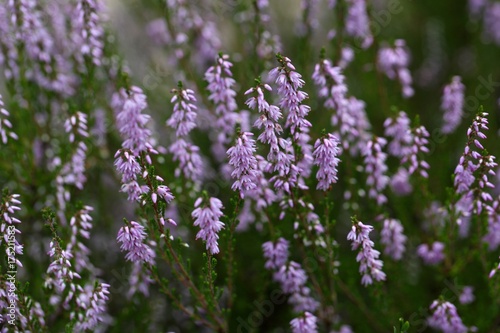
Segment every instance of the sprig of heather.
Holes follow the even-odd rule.
[[[215,107],[216,122],[214,127],[218,131],[216,144],[213,148],[215,155],[222,161],[225,157],[225,153],[234,133],[235,125],[239,117],[236,111],[238,108],[235,98],[236,94],[234,87],[236,83],[232,76],[231,68],[233,65],[229,60],[229,56],[225,54],[219,54],[215,65],[208,68],[205,74],[205,79],[208,83],[207,89],[210,93],[208,99],[214,103]]]
[[[232,186],[232,190],[240,192],[240,198],[244,198],[245,192],[257,188],[256,180],[257,172],[257,160],[255,156],[256,147],[255,142],[252,138],[253,134],[249,132],[240,132],[236,138],[234,146],[228,149],[227,154],[229,158],[229,163],[233,168],[231,176],[235,181]]]
[[[9,136],[12,139],[17,140],[18,138],[17,134],[13,131],[12,130],[12,124],[9,119],[10,113],[4,108],[4,104],[3,99],[1,93],[0,96],[0,134],[3,144],[7,144]]]
[[[456,307],[452,303],[445,301],[440,300],[436,300],[431,303],[430,309],[432,312],[432,316],[427,319],[428,325],[435,329],[439,329],[445,333],[465,333],[469,331],[468,327],[463,324],[462,320],[458,314]]]
[[[493,156],[483,155],[477,151],[485,149],[479,140],[487,138],[483,131],[488,129],[487,113],[479,113],[475,118],[467,131],[467,135],[468,139],[464,151],[454,172],[454,184],[456,193],[460,196],[452,208],[455,213],[458,225],[463,222],[467,224],[469,220],[471,212],[475,212],[480,213],[484,206],[489,207],[488,202],[492,201],[491,195],[484,191],[484,187],[493,187],[488,180],[488,175],[495,175],[494,169],[496,166]],[[479,177],[474,174],[479,173]],[[477,187],[475,184],[477,179]]]
[[[341,68],[332,66],[331,61],[323,58],[315,67],[312,78],[318,89],[318,95],[325,99],[324,106],[328,109],[336,111],[332,115],[331,121],[336,130],[333,134],[337,136],[340,140],[344,149],[348,150],[353,155],[358,154],[363,148],[370,137],[369,132],[370,126],[364,108],[364,102],[360,101],[353,97],[347,97],[348,90],[343,73]]]
[[[290,323],[291,328],[293,333],[311,333],[318,332],[317,323],[317,317],[312,314],[306,311],[301,317],[294,318]]]
[[[348,0],[347,3],[348,5],[345,30],[347,35],[360,40],[361,41],[360,46],[365,49],[371,46],[373,42],[373,37],[370,28],[370,24],[368,15],[367,10],[367,5],[365,0]]]
[[[497,197],[492,204],[491,208],[492,208],[491,212],[488,215],[488,221],[487,234],[483,238],[483,242],[487,243],[490,251],[496,250],[500,244],[500,197]]]
[[[300,155],[296,157],[296,162],[302,176],[307,178],[310,174],[313,162],[312,153],[312,147],[309,142],[310,141],[309,130],[312,125],[306,118],[311,109],[308,105],[303,104],[304,100],[308,98],[308,94],[301,90],[305,84],[301,74],[298,73],[288,57],[284,57],[279,54],[276,56],[280,66],[273,68],[269,73],[269,79],[274,80],[277,86],[277,91],[280,97],[279,107],[287,114],[286,117],[285,128],[289,129],[294,141],[300,148]]]
[[[388,256],[397,261],[402,259],[402,257],[405,251],[405,245],[407,238],[403,233],[404,229],[400,221],[396,219],[385,218],[383,224],[383,228],[381,232],[381,242],[384,246],[384,254]]]
[[[153,142],[151,136],[151,132],[146,126],[151,116],[142,113],[147,107],[146,97],[139,87],[133,86],[128,89],[123,88],[113,95],[111,105],[115,112],[116,118],[116,125],[123,139],[122,148],[117,151],[115,155],[115,167],[122,177],[122,186],[121,191],[128,194],[128,200],[135,201],[139,201],[142,195],[148,192],[148,187],[145,185],[140,185],[138,181],[138,177],[143,171],[143,167],[141,166],[140,159],[143,155],[147,163],[151,164],[151,159],[150,154],[157,154],[157,152],[153,147]]]
[[[76,92],[75,87],[77,82],[77,78],[72,71],[72,66],[67,58],[59,56],[57,48],[57,43],[51,35],[48,28],[44,23],[43,10],[43,6],[39,6],[37,2],[26,0],[21,0],[15,3],[10,1],[12,12],[21,13],[15,17],[17,28],[16,39],[23,46],[31,66],[30,70],[26,72],[26,78],[34,82],[44,89],[58,93],[66,97],[71,96]]]
[[[314,159],[314,164],[319,167],[316,177],[319,181],[316,189],[327,191],[333,183],[337,183],[337,168],[340,161],[338,157],[340,153],[340,149],[339,147],[340,143],[337,137],[332,134],[328,134],[315,142],[313,155]]]
[[[365,287],[373,283],[373,281],[383,281],[386,279],[386,275],[382,270],[383,264],[382,260],[378,259],[380,252],[374,249],[374,242],[370,240],[369,233],[374,229],[371,225],[366,225],[354,218],[352,220],[353,225],[347,237],[352,243],[352,251],[359,250],[356,261],[360,263],[359,271],[362,276],[361,282]]]
[[[269,206],[278,199],[280,195],[276,193],[271,187],[271,183],[266,176],[266,174],[272,168],[272,164],[263,157],[257,154],[255,157],[257,161],[257,167],[254,180],[256,185],[257,186],[253,189],[245,192],[245,198],[250,198],[254,200],[256,204],[256,209],[261,210]]]
[[[182,173],[186,178],[195,184],[199,184],[203,176],[203,162],[199,152],[199,147],[193,144],[189,140],[189,132],[196,127],[195,121],[197,116],[195,111],[197,110],[196,104],[196,99],[193,90],[183,88],[180,82],[178,89],[173,89],[172,92],[174,95],[170,102],[174,104],[172,116],[167,121],[167,125],[176,130],[176,140],[170,145],[169,150],[173,155],[173,160],[179,162],[179,165],[175,172],[177,177]]]
[[[221,201],[219,199],[212,197],[207,200],[201,197],[195,201],[195,208],[191,215],[195,219],[194,226],[198,226],[201,230],[196,234],[196,239],[202,239],[206,244],[206,250],[211,255],[219,253],[218,238],[219,238],[218,234],[224,227],[224,223],[219,220],[223,215],[222,209],[224,208]]]
[[[407,155],[405,155],[401,161],[403,163],[409,162],[408,172],[410,176],[411,175],[418,171],[419,175],[424,178],[428,178],[428,173],[427,171],[430,167],[428,163],[422,158],[422,154],[426,154],[430,152],[427,146],[429,142],[427,138],[430,136],[428,132],[424,126],[420,126],[412,130],[413,141],[409,151]]]
[[[383,193],[389,182],[389,178],[386,174],[388,169],[386,163],[387,154],[382,151],[387,142],[383,137],[375,137],[368,142],[364,151],[364,170],[367,175],[367,184],[369,189],[368,194],[369,197],[375,199],[378,205],[381,205],[387,202],[387,198]]]
[[[90,231],[92,228],[92,218],[89,214],[93,211],[93,207],[89,206],[84,206],[76,212],[70,219],[71,235],[70,240],[66,247],[66,251],[69,253],[73,253],[75,262],[75,272],[81,273],[84,268],[92,272],[95,272],[95,268],[90,261],[89,257],[90,251],[81,240],[80,238],[86,239],[90,239]]]
[[[384,122],[384,133],[386,137],[392,138],[388,146],[388,152],[393,156],[402,158],[410,153],[410,148],[414,138],[413,138],[410,127],[410,120],[407,115],[404,111],[400,111],[396,118],[388,117]]]
[[[94,286],[90,285],[86,285],[84,290],[79,295],[76,302],[79,308],[77,312],[73,311],[70,314],[70,319],[75,321],[74,332],[86,332],[89,330],[93,330],[97,327],[99,323],[105,322],[106,318],[110,316],[107,315],[107,302],[109,299],[108,295],[110,294],[109,289],[110,285],[105,283],[96,282]]]
[[[410,54],[403,39],[396,40],[393,48],[386,46],[379,49],[377,59],[377,63],[378,69],[386,75],[390,80],[398,80],[402,87],[402,94],[405,99],[413,96],[414,92],[412,85],[412,77],[408,68],[410,60]]]
[[[500,45],[500,21],[499,23],[500,15],[500,4],[494,1],[490,1],[485,5],[484,16],[483,15],[484,23],[484,29],[483,33],[484,39],[497,45]]]
[[[130,221],[120,228],[117,237],[117,241],[121,243],[120,248],[122,252],[127,252],[125,258],[129,261],[133,262],[153,264],[156,255],[149,245],[145,244],[146,235],[145,228],[140,224],[134,221]]]
[[[294,308],[294,312],[314,311],[319,307],[319,303],[315,299],[310,296],[310,289],[306,286],[307,278],[306,272],[301,268],[300,264],[293,261],[289,261],[289,242],[285,239],[281,237],[275,242],[270,241],[266,242],[262,245],[263,252],[266,259],[265,268],[274,272],[273,279],[280,284],[284,292],[291,295],[289,302]]]
[[[88,56],[94,65],[99,66],[102,64],[104,41],[104,32],[102,18],[103,5],[100,0],[79,0],[74,10],[72,23],[73,27],[72,36],[75,44],[80,46],[80,51],[77,55],[77,59],[80,63],[80,65],[84,65],[84,58]]]
[[[430,265],[437,265],[445,259],[444,248],[445,250],[445,246],[443,243],[435,241],[430,246],[427,244],[422,244],[417,247],[417,255],[422,259],[425,264]]]
[[[443,118],[444,122],[442,129],[443,133],[447,134],[454,132],[456,128],[460,125],[463,115],[463,110],[465,99],[464,97],[465,87],[461,80],[460,76],[453,76],[451,83],[445,86],[443,92],[441,103],[441,108],[444,112]]]

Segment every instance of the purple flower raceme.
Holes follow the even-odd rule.
[[[451,83],[445,86],[441,102],[441,108],[444,112],[444,123],[442,127],[442,131],[446,134],[451,133],[460,125],[463,116],[464,98],[465,86],[462,84],[460,76],[453,76]]]
[[[483,242],[487,243],[490,251],[496,250],[500,244],[500,197],[496,197],[498,198],[493,202],[492,207],[492,211],[488,215],[488,228],[487,234],[483,238]]]
[[[293,333],[313,333],[318,332],[317,323],[317,317],[312,314],[308,312],[304,312],[303,316],[293,319],[290,323],[291,328]]]
[[[462,321],[457,312],[456,307],[452,303],[440,300],[436,300],[431,304],[430,309],[432,312],[432,316],[427,319],[428,324],[433,328],[440,330],[444,333],[465,333],[469,331],[469,328],[464,325]]]
[[[405,251],[405,245],[407,238],[403,233],[403,227],[400,221],[395,219],[385,219],[384,221],[383,228],[381,234],[381,242],[384,246],[384,254],[390,257],[395,260],[401,260],[403,255]]]
[[[174,104],[172,116],[167,121],[167,125],[175,130],[176,139],[168,149],[173,155],[173,160],[179,162],[179,166],[174,173],[178,176],[182,173],[187,178],[197,185],[203,177],[203,162],[197,146],[188,141],[189,132],[196,127],[195,121],[197,116],[196,113],[197,108],[195,104],[196,100],[193,89],[183,89],[181,83],[179,83],[179,88],[171,90],[174,94],[170,102]]]
[[[470,286],[465,286],[462,290],[462,291],[459,297],[459,302],[462,304],[469,304],[473,302],[474,302],[475,298],[474,293],[474,287]]]
[[[241,198],[244,198],[245,191],[254,190],[257,186],[255,179],[257,175],[257,160],[255,156],[256,147],[255,146],[255,140],[252,139],[253,134],[249,132],[241,132],[236,139],[235,145],[227,150],[227,154],[229,158],[229,164],[234,168],[231,174],[231,176],[235,181],[232,186],[233,191],[239,191]]]
[[[196,239],[200,238],[206,242],[206,249],[211,255],[219,253],[219,249],[217,241],[219,237],[218,234],[224,227],[224,223],[219,220],[223,215],[222,210],[223,206],[221,201],[216,198],[209,198],[208,201],[200,197],[195,201],[195,209],[192,213],[192,217],[195,219],[194,226],[198,226],[201,230],[196,234]]]
[[[288,57],[284,57],[278,54],[277,57],[280,66],[276,67],[269,72],[269,79],[274,80],[278,87],[277,91],[280,97],[280,106],[283,111],[287,113],[285,128],[289,128],[294,142],[300,146],[301,152],[301,159],[296,161],[298,167],[302,176],[309,177],[313,163],[312,152],[312,147],[309,142],[310,141],[309,130],[312,125],[306,118],[311,109],[302,102],[309,97],[302,89],[305,83],[300,73],[298,73]]]
[[[0,231],[4,237],[0,237],[0,246],[4,242],[9,243],[9,238],[14,237],[14,253],[11,253],[11,248],[6,247],[6,257],[9,261],[9,264],[15,262],[16,267],[23,267],[22,262],[18,259],[18,255],[23,255],[23,245],[20,244],[16,235],[22,232],[15,226],[22,222],[16,217],[13,215],[20,210],[21,201],[19,200],[20,194],[15,194],[5,193],[1,199],[0,210]]]
[[[91,271],[96,271],[89,259],[90,250],[83,244],[80,238],[89,239],[90,237],[90,229],[92,229],[92,218],[90,214],[94,209],[90,206],[84,206],[74,214],[70,219],[71,233],[70,241],[65,248],[68,253],[73,253],[75,260],[75,271],[79,273],[85,268]]]
[[[155,256],[155,252],[151,248],[143,242],[146,238],[146,233],[144,227],[135,221],[131,221],[125,226],[121,227],[118,233],[117,240],[121,245],[120,247],[121,251],[127,251],[126,259],[133,262],[143,262],[152,264],[154,260]]]
[[[153,147],[153,142],[151,138],[151,131],[146,127],[149,120],[150,116],[141,112],[147,108],[146,97],[140,88],[134,86],[127,90],[123,88],[118,92],[114,94],[111,104],[115,112],[116,118],[116,124],[123,140],[122,148],[117,151],[115,155],[115,166],[122,175],[122,187],[121,191],[128,193],[128,199],[134,201],[138,201],[142,194],[148,193],[148,187],[144,185],[140,185],[137,178],[141,171],[142,171],[138,160],[142,153],[147,162],[152,163],[149,154],[157,154],[157,152]]]
[[[216,144],[214,148],[216,155],[222,161],[225,157],[225,153],[227,149],[227,145],[231,140],[234,130],[235,125],[239,117],[236,111],[238,108],[235,98],[236,94],[234,87],[236,83],[232,76],[231,67],[234,65],[228,60],[230,56],[222,54],[218,56],[216,65],[210,67],[205,73],[205,79],[208,83],[207,89],[210,93],[209,100],[213,102],[215,106],[216,121],[215,126],[218,132]]]
[[[369,188],[368,196],[376,200],[377,204],[381,205],[387,202],[387,197],[382,193],[383,191],[389,183],[389,178],[386,174],[388,168],[385,162],[388,155],[381,150],[386,145],[387,141],[383,138],[379,137],[375,137],[368,142],[364,152],[365,173],[367,174],[367,184]]]
[[[347,98],[348,89],[345,83],[345,78],[340,67],[333,67],[330,61],[325,59],[316,65],[312,78],[319,90],[318,92],[319,96],[325,98],[324,106],[328,109],[334,111],[331,121],[337,130],[334,134],[340,139],[344,149],[349,150],[353,156],[359,153],[366,144],[370,136],[368,132],[370,126],[364,109],[365,103],[353,97]]]
[[[289,242],[285,239],[281,237],[275,242],[270,241],[263,243],[262,247],[264,254],[264,256],[267,260],[265,264],[265,268],[271,270],[277,270],[284,266],[288,260],[289,254]]]
[[[483,35],[486,40],[500,46],[500,3],[494,1],[490,1],[486,6],[484,13],[484,31]]]
[[[364,49],[370,47],[373,42],[373,37],[371,33],[369,17],[368,17],[366,0],[347,0],[348,7],[346,21],[346,31],[347,35],[361,40],[361,44],[360,46]]]
[[[7,144],[8,139],[9,137],[15,140],[19,139],[18,138],[17,134],[12,131],[12,124],[8,118],[9,118],[10,114],[4,107],[4,103],[2,97],[2,95],[0,95],[0,136],[3,143],[3,144]]]
[[[85,332],[95,329],[99,323],[103,322],[107,316],[107,308],[106,303],[109,299],[108,296],[110,293],[109,289],[110,285],[105,283],[97,283],[96,286],[92,285],[87,285],[85,289],[79,295],[76,301],[80,311],[76,315],[73,311],[70,315],[70,319],[76,319],[76,323],[74,327],[74,332]]]
[[[458,224],[468,223],[471,212],[481,213],[483,208],[488,212],[492,211],[491,204],[493,200],[491,196],[485,189],[495,187],[488,179],[488,176],[495,176],[495,169],[497,165],[493,156],[489,155],[484,156],[477,150],[481,151],[485,149],[479,140],[487,138],[483,131],[488,129],[487,113],[479,113],[475,118],[467,133],[468,140],[463,153],[457,166],[454,173],[455,177],[454,182],[456,192],[460,197],[453,207]]]
[[[411,132],[410,125],[410,120],[407,115],[404,111],[400,111],[396,118],[387,118],[384,123],[385,131],[384,133],[386,137],[391,137],[392,139],[388,146],[388,152],[393,156],[402,158],[410,153],[411,145],[413,141],[413,136]]]
[[[374,230],[372,226],[363,224],[363,223],[353,218],[353,226],[346,239],[352,241],[352,250],[359,250],[356,261],[360,263],[359,271],[362,275],[362,279],[361,283],[365,286],[373,284],[373,280],[378,281],[384,281],[386,277],[385,273],[382,271],[383,263],[379,258],[380,252],[374,249],[374,242],[370,240],[369,233]]]
[[[337,182],[337,168],[340,161],[338,155],[340,154],[339,141],[333,134],[329,134],[324,137],[319,139],[315,142],[313,155],[314,159],[314,164],[320,166],[316,176],[319,182],[317,186],[317,189],[325,191],[329,189],[332,184]]]
[[[398,80],[402,87],[402,95],[406,98],[413,96],[414,92],[412,85],[412,77],[408,67],[410,60],[410,56],[404,40],[400,39],[395,41],[394,48],[388,47],[382,47],[378,52],[377,61],[377,65],[380,71],[384,73],[390,80]]]
[[[96,66],[100,66],[102,62],[104,43],[104,32],[101,14],[103,7],[103,5],[100,0],[79,0],[76,5],[74,12],[74,18],[71,22],[73,25],[73,37],[75,45],[80,45],[80,52],[77,53],[77,58],[81,65],[85,63],[83,57],[88,56]]]
[[[427,244],[422,244],[418,246],[417,251],[417,255],[423,260],[425,264],[430,265],[436,265],[441,262],[445,259],[445,255],[443,252],[445,247],[443,243],[439,242],[433,242],[431,246]]]

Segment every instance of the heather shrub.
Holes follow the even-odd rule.
[[[0,4],[0,252],[0,332],[340,332],[500,332],[500,169],[495,158],[500,153],[499,109],[500,3],[492,0],[463,3],[398,0],[277,0],[197,1],[3,0]]]

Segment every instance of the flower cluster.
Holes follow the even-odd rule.
[[[148,245],[144,243],[146,236],[145,228],[140,224],[134,221],[132,221],[125,226],[121,227],[118,233],[117,237],[117,241],[121,244],[120,249],[123,251],[127,251],[126,259],[133,262],[143,262],[152,264],[155,257],[155,253]]]
[[[201,239],[206,242],[206,249],[211,255],[219,253],[218,241],[218,232],[224,228],[224,223],[219,220],[223,215],[222,210],[223,206],[221,201],[216,198],[209,198],[207,206],[206,202],[201,206],[204,201],[203,198],[198,198],[195,203],[195,209],[191,215],[195,219],[194,226],[198,226],[201,230],[196,234],[196,239],[202,238]]]
[[[422,244],[418,246],[417,250],[417,254],[426,264],[431,265],[435,265],[441,262],[445,259],[445,255],[443,251],[445,247],[443,243],[435,241],[437,242],[433,242],[431,246],[427,244]]]
[[[446,333],[465,333],[470,330],[463,324],[461,319],[458,314],[456,308],[452,303],[444,301],[436,300],[430,305],[430,310],[432,311],[432,315],[427,321],[429,325],[433,328],[438,329]]]
[[[400,221],[395,219],[385,219],[381,233],[381,242],[384,246],[384,254],[389,256],[395,260],[401,260],[403,255],[405,251],[405,245],[407,238],[403,233],[403,227]]]
[[[389,79],[398,80],[402,87],[402,95],[406,98],[413,96],[414,92],[412,85],[412,77],[408,67],[410,60],[410,56],[406,46],[406,42],[401,39],[395,40],[394,48],[388,47],[384,47],[379,50],[377,60],[377,64],[380,71],[384,73]]]
[[[319,182],[316,188],[325,191],[329,189],[330,185],[337,182],[337,167],[340,161],[340,160],[337,156],[340,154],[339,141],[334,135],[330,134],[320,139],[315,142],[313,155],[314,159],[314,164],[320,166],[316,176]]]
[[[245,191],[253,190],[257,187],[255,180],[257,173],[257,160],[254,155],[256,150],[255,145],[255,140],[252,139],[253,134],[249,132],[241,132],[236,139],[235,145],[227,150],[227,154],[229,158],[229,163],[234,169],[231,174],[231,177],[235,179],[235,181],[232,186],[232,189],[240,193],[241,198],[244,198]]]
[[[196,100],[193,89],[183,89],[181,84],[179,84],[179,89],[173,89],[174,96],[171,99],[171,103],[174,103],[173,112],[171,116],[167,121],[167,125],[175,130],[176,138],[174,142],[170,146],[169,150],[173,155],[173,160],[179,162],[179,166],[174,173],[178,176],[182,173],[186,178],[196,184],[199,183],[203,175],[203,163],[199,151],[199,147],[189,142],[188,137],[190,131],[197,126],[195,122],[197,116],[196,113],[197,108],[195,104]]]
[[[387,202],[387,198],[383,193],[384,190],[389,182],[389,178],[386,174],[388,168],[387,167],[386,162],[387,154],[382,151],[382,149],[387,143],[386,139],[380,137],[376,137],[369,141],[364,152],[365,173],[367,174],[367,184],[369,188],[369,192],[368,193],[369,197],[375,199],[378,205],[381,205]]]
[[[379,258],[380,252],[374,249],[374,242],[370,240],[369,233],[373,231],[373,227],[369,225],[366,225],[354,219],[352,228],[347,237],[352,243],[352,251],[359,249],[356,261],[360,263],[359,271],[362,275],[362,279],[361,283],[366,286],[374,283],[373,280],[378,281],[384,281],[386,278],[386,274],[382,271],[383,263]]]
[[[441,108],[444,112],[444,117],[443,115],[444,123],[442,127],[443,134],[452,133],[460,124],[463,116],[464,98],[465,86],[463,85],[459,76],[454,76],[450,84],[446,85],[444,89],[441,104]]]

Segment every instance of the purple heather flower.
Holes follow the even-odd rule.
[[[413,88],[411,87],[412,83],[412,78],[408,66],[411,59],[404,40],[399,39],[395,41],[394,48],[388,47],[383,47],[379,50],[377,60],[377,65],[380,71],[386,74],[387,77],[392,80],[398,80],[402,87],[402,95],[406,98],[413,96],[414,92]]]
[[[125,226],[121,227],[118,233],[117,240],[121,245],[120,247],[121,251],[127,251],[126,259],[133,262],[142,262],[153,263],[155,252],[147,245],[143,242],[146,238],[146,233],[143,226],[133,220]]]
[[[410,153],[410,147],[413,141],[413,136],[410,129],[410,120],[407,115],[404,111],[400,111],[397,118],[387,118],[384,123],[385,130],[384,134],[388,137],[391,137],[392,139],[388,146],[388,152],[393,156],[402,158]]]
[[[344,46],[341,51],[341,57],[339,61],[338,62],[338,66],[343,69],[345,69],[354,59],[354,55],[355,55],[354,51],[351,47],[347,46]]]
[[[346,20],[346,32],[349,36],[361,39],[361,44],[360,46],[364,49],[368,48],[373,42],[373,37],[370,30],[370,24],[366,6],[366,0],[348,0],[347,3],[349,7],[348,8]]]
[[[73,35],[74,43],[80,47],[80,52],[76,54],[78,59],[81,64],[85,63],[82,56],[88,56],[96,66],[100,66],[102,62],[104,43],[104,31],[102,21],[100,14],[103,6],[100,0],[79,0],[76,5],[72,22],[73,26]]]
[[[462,290],[462,292],[459,297],[459,300],[461,304],[468,304],[472,303],[475,299],[475,297],[473,293],[474,292],[474,288],[471,286],[465,286]]]
[[[320,303],[310,296],[310,289],[307,287],[302,287],[300,291],[292,294],[289,299],[289,303],[293,306],[293,311],[297,313],[301,313],[305,311],[309,311],[312,312],[316,311],[319,307]]]
[[[373,248],[374,242],[370,240],[369,233],[373,230],[372,226],[363,224],[363,223],[355,220],[352,227],[346,239],[352,241],[352,251],[359,249],[356,261],[360,263],[359,271],[362,275],[362,279],[361,283],[365,286],[372,284],[373,280],[378,281],[383,281],[387,278],[385,274],[382,270],[383,262],[378,259],[380,252]]]
[[[100,322],[103,322],[107,312],[106,304],[108,300],[109,290],[110,285],[105,283],[98,283],[97,286],[87,285],[83,292],[78,297],[76,303],[81,310],[75,317],[75,313],[71,313],[70,319],[77,319],[74,329],[75,332],[86,332],[95,329]]]
[[[196,239],[200,238],[206,242],[206,249],[211,255],[219,253],[219,249],[217,241],[219,237],[218,233],[224,227],[224,223],[219,220],[223,215],[222,210],[223,206],[220,200],[213,197],[209,199],[208,205],[202,198],[198,198],[195,203],[195,209],[191,215],[195,219],[194,226],[198,226],[201,230],[196,234]]]
[[[144,296],[149,297],[149,285],[153,283],[154,281],[147,272],[142,269],[142,263],[138,262],[134,262],[132,268],[129,279],[129,284],[130,288],[127,292],[127,298],[130,299],[138,292],[142,293]]]
[[[330,185],[337,182],[337,167],[341,160],[337,157],[340,153],[339,143],[339,139],[332,134],[328,134],[327,136],[319,139],[315,142],[313,155],[314,159],[314,164],[320,166],[316,176],[319,182],[317,186],[317,189],[325,191],[329,189]]]
[[[395,219],[385,219],[383,227],[381,234],[381,242],[384,246],[384,254],[388,256],[397,261],[401,259],[405,251],[405,245],[407,238],[403,233],[403,227],[400,221]]]
[[[252,139],[253,134],[249,132],[241,132],[238,137],[234,146],[228,149],[227,154],[229,158],[229,165],[233,166],[234,170],[232,171],[231,176],[235,181],[232,186],[233,191],[239,191],[241,198],[245,197],[243,192],[254,189],[257,187],[255,180],[257,173],[257,160],[254,155],[256,150],[255,145],[255,140]]]
[[[385,162],[388,155],[381,150],[386,145],[387,141],[383,138],[377,137],[369,141],[365,149],[364,154],[365,171],[367,175],[367,183],[369,190],[368,194],[370,198],[375,199],[378,205],[384,204],[387,200],[387,197],[382,193],[388,184],[390,179],[386,174],[388,168]]]
[[[492,207],[492,211],[488,215],[488,230],[487,234],[483,238],[483,242],[487,243],[490,251],[496,250],[500,244],[500,197],[493,202]]]
[[[111,104],[116,114],[116,121],[118,129],[124,141],[121,147],[131,150],[133,154],[137,156],[142,152],[147,150],[152,147],[151,140],[151,131],[145,127],[150,118],[150,116],[141,112],[147,108],[146,97],[140,88],[134,86],[127,90],[122,88],[119,92],[114,94]]]
[[[280,107],[284,110],[288,112],[285,127],[289,128],[295,140],[297,140],[299,133],[306,131],[311,127],[311,123],[305,118],[310,111],[310,107],[301,103],[309,97],[305,92],[300,90],[304,85],[304,80],[302,79],[302,75],[295,71],[295,68],[288,57],[277,56],[281,66],[276,67],[269,72],[269,79],[274,80],[278,87],[278,93],[280,96]]]
[[[432,312],[432,316],[427,319],[428,324],[433,328],[440,330],[444,333],[465,333],[470,330],[463,324],[461,319],[458,314],[456,308],[452,303],[439,300],[436,300],[431,304],[430,309]]]
[[[179,162],[179,167],[174,171],[177,178],[181,173],[188,179],[194,182],[194,183],[198,183],[202,178],[203,174],[203,162],[199,152],[199,147],[183,139],[178,139],[170,146],[169,150],[173,155],[173,160]]]
[[[0,237],[0,245],[5,241],[7,244],[9,241],[8,237],[10,236],[7,231],[8,227],[13,228],[14,235],[22,233],[15,225],[21,223],[21,221],[13,215],[21,209],[20,206],[21,202],[18,198],[21,196],[18,194],[9,194],[4,196],[0,206],[0,213],[1,219],[0,228],[0,232],[3,233],[3,238]],[[14,252],[16,253],[11,253],[12,248],[6,248],[6,253],[10,263],[12,259],[15,259],[15,264],[19,267],[23,267],[23,266],[17,255],[23,255],[23,246],[18,241],[16,236],[14,239]]]
[[[345,78],[340,67],[332,67],[330,60],[322,60],[315,68],[312,78],[319,90],[318,95],[325,98],[324,106],[328,109],[335,111],[332,116],[332,124],[337,128],[338,132],[332,133],[339,137],[344,149],[348,149],[354,155],[358,153],[361,147],[365,145],[369,136],[367,132],[370,127],[364,109],[365,103],[353,97],[347,98],[348,89],[345,83]]]
[[[278,87],[277,91],[280,97],[280,104],[281,109],[287,112],[287,116],[285,128],[289,128],[294,141],[301,149],[301,160],[296,162],[301,174],[305,177],[309,177],[313,163],[313,159],[311,155],[312,151],[312,147],[309,143],[310,139],[309,133],[309,129],[312,125],[306,118],[310,111],[310,107],[302,103],[309,96],[304,91],[300,90],[304,85],[304,81],[301,76],[295,69],[289,58],[278,55],[278,61],[281,65],[269,71],[269,79],[274,80]]]
[[[81,287],[72,282],[76,278],[81,278],[81,276],[74,270],[70,261],[73,257],[72,253],[61,249],[59,242],[58,243],[55,239],[50,242],[50,247],[49,256],[54,259],[47,269],[47,277],[44,285],[49,288],[54,288],[56,292],[60,295],[69,287],[69,292],[63,303],[66,308],[75,295],[76,291],[81,291]],[[56,301],[55,299],[51,301]]]
[[[447,134],[453,132],[460,124],[463,116],[464,98],[465,86],[462,84],[460,76],[454,76],[450,84],[446,85],[444,89],[441,104],[441,108],[444,112],[444,123],[442,129],[443,133]]]
[[[234,87],[236,83],[232,76],[231,68],[233,65],[229,60],[229,55],[220,55],[217,59],[217,64],[209,68],[205,73],[205,79],[208,83],[207,89],[210,93],[209,100],[213,102],[215,106],[215,112],[217,119],[214,127],[218,130],[217,142],[217,146],[222,146],[217,151],[223,151],[227,150],[227,145],[230,141],[233,134],[235,125],[238,119],[238,115],[236,111],[238,108],[235,98],[236,94]],[[219,159],[225,158],[225,154],[222,154]]]
[[[425,153],[429,153],[429,150],[427,146],[429,142],[427,138],[429,137],[429,133],[424,126],[419,126],[413,130],[413,141],[407,155],[405,155],[401,161],[403,163],[409,162],[410,164],[408,170],[409,175],[413,175],[417,170],[421,177],[428,178],[428,174],[427,171],[430,167],[426,161],[422,159],[420,155]]]
[[[400,167],[397,172],[393,176],[391,179],[390,184],[391,188],[395,194],[403,196],[411,193],[413,189],[409,179],[410,175],[406,169],[407,168],[401,167]]]
[[[72,216],[70,220],[71,234],[70,242],[66,245],[66,251],[73,254],[75,259],[75,271],[79,273],[85,268],[91,271],[95,270],[89,259],[90,250],[85,246],[79,238],[90,239],[90,229],[92,229],[92,218],[89,213],[94,209],[90,206],[84,206]]]
[[[247,100],[245,104],[252,109],[257,109],[261,116],[255,121],[254,126],[260,129],[264,127],[263,133],[259,135],[257,140],[270,146],[270,151],[267,157],[270,162],[276,163],[277,161],[280,150],[279,139],[279,135],[284,131],[278,121],[282,118],[281,110],[276,106],[268,103],[265,98],[263,88],[268,91],[272,91],[272,89],[269,85],[265,84],[249,89],[245,93],[245,95],[255,94]]]
[[[85,164],[87,149],[87,147],[84,142],[78,142],[77,148],[72,156],[70,161],[63,166],[56,181],[61,184],[73,185],[79,189],[83,189],[84,184],[86,181],[85,170],[86,172]]]
[[[64,125],[66,133],[70,133],[69,140],[72,144],[75,140],[75,133],[85,138],[89,136],[87,124],[87,115],[83,113],[78,111],[68,119],[66,120]]]
[[[484,37],[487,41],[495,43],[497,46],[500,45],[500,3],[492,1],[488,3],[484,11],[484,34],[483,32]]]
[[[171,91],[175,93],[171,100],[171,103],[174,103],[173,112],[171,116],[167,121],[167,125],[175,130],[176,135],[178,138],[187,136],[192,129],[196,127],[196,123],[195,123],[197,115],[195,111],[197,110],[196,104],[196,99],[193,90],[189,89],[181,89],[174,89]]]
[[[17,134],[12,131],[12,125],[8,118],[10,114],[4,107],[4,103],[2,97],[2,95],[0,95],[0,134],[3,144],[7,144],[8,138],[9,137],[15,140],[19,139],[18,138]]]
[[[285,293],[289,294],[293,293],[300,292],[302,287],[304,286],[307,281],[307,277],[306,272],[302,269],[301,265],[291,260],[289,263],[280,267],[274,274],[274,280],[280,283],[282,288]]]
[[[264,251],[264,256],[267,260],[265,264],[265,268],[269,270],[278,270],[285,265],[288,260],[289,252],[288,247],[289,249],[289,243],[285,238],[280,237],[275,243],[271,241],[266,242],[262,245],[263,253]]]
[[[317,318],[312,314],[308,312],[305,312],[303,316],[293,319],[290,323],[291,328],[293,333],[314,333],[318,332],[317,325]]]
[[[425,264],[430,265],[435,265],[441,262],[445,259],[445,255],[443,252],[445,247],[443,243],[439,242],[433,242],[430,249],[428,244],[422,244],[418,246],[417,251],[417,255],[423,260]]]

